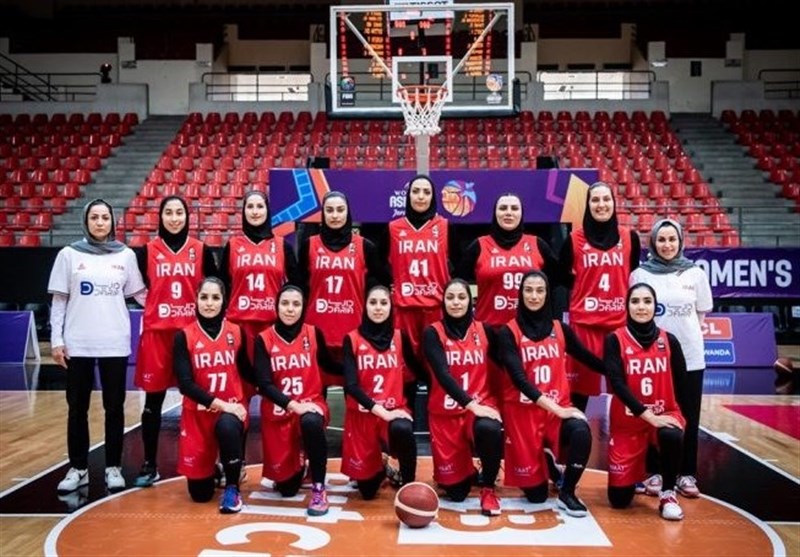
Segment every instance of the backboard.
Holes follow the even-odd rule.
[[[386,4],[339,6],[330,6],[330,79],[328,111],[331,116],[379,118],[402,115],[397,92],[398,87],[413,85],[441,85],[446,87],[447,97],[443,110],[443,116],[476,116],[509,115],[517,111],[514,94],[514,3],[453,3],[449,0],[390,0]]]

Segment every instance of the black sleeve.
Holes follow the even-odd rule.
[[[179,389],[181,394],[209,409],[214,399],[212,395],[203,389],[195,382],[191,365],[191,358],[188,349],[185,332],[181,330],[175,334],[173,345],[173,368],[177,376]]]
[[[475,239],[464,250],[455,271],[455,277],[460,278],[468,282],[476,282],[475,270],[478,258],[479,258],[481,249],[479,240]]]
[[[405,331],[401,331],[401,345],[404,362],[407,368],[415,377],[418,381],[430,386],[430,377],[423,363],[420,362],[415,352],[410,338]]]
[[[424,353],[436,379],[448,395],[462,407],[466,407],[473,399],[464,391],[449,371],[445,353],[439,337],[433,327],[429,326],[423,331],[423,343]]]
[[[203,276],[205,277],[219,277],[219,272],[212,249],[203,243],[202,253],[202,260]]]
[[[668,341],[670,349],[670,360],[673,384],[673,388],[677,400],[681,401],[685,400],[685,395],[684,391],[686,387],[687,367],[684,354],[680,343],[674,335],[667,333]]]
[[[296,257],[294,249],[288,241],[284,239],[284,258],[285,272],[288,283],[302,287],[300,282],[302,279],[299,272],[297,257]]]
[[[542,238],[537,236],[537,247],[544,260],[542,270],[551,285],[555,285],[559,283],[559,279],[558,275],[559,271],[558,266],[558,260],[550,245]]]
[[[343,345],[343,353],[344,387],[345,394],[354,398],[362,406],[370,412],[374,406],[376,402],[367,395],[360,385],[358,379],[358,371],[354,355],[350,335],[345,335]]]
[[[630,271],[632,271],[639,267],[640,263],[641,251],[641,246],[640,239],[638,234],[635,230],[631,230],[630,233],[631,242],[630,265]]]
[[[303,291],[306,298],[308,297],[310,288],[309,251],[310,237],[306,237],[300,245],[297,260],[297,284]]]
[[[556,277],[556,284],[563,286],[568,289],[571,289],[574,283],[575,278],[572,273],[573,261],[573,251],[572,238],[571,235],[564,240],[558,257],[558,261]]]
[[[145,285],[150,289],[150,283],[149,278],[147,272],[147,265],[148,253],[147,244],[133,249],[136,256],[137,266],[143,278]]]
[[[269,353],[264,344],[263,338],[259,334],[256,338],[254,350],[255,372],[259,393],[269,399],[284,410],[291,401],[289,397],[282,393],[274,383]]]
[[[600,374],[606,375],[606,371],[603,360],[590,351],[585,347],[571,328],[562,322],[561,326],[564,333],[566,348],[566,353],[573,357],[581,363]]]
[[[483,328],[486,335],[489,346],[488,353],[489,358],[498,366],[502,366],[502,360],[500,355],[499,342],[499,328],[495,328],[485,323],[482,323]]]
[[[460,260],[460,253],[461,247],[457,239],[459,236],[454,233],[454,224],[445,218],[447,225],[447,247],[446,262],[448,273],[450,277],[454,276],[455,268],[455,263]]]
[[[613,333],[606,336],[604,344],[604,365],[608,373],[609,381],[614,395],[618,397],[628,409],[632,412],[634,416],[640,416],[647,408],[634,396],[627,383],[621,355],[621,349],[617,337]]]
[[[391,277],[388,269],[388,265],[385,258],[381,258],[378,248],[371,240],[364,238],[363,240],[365,261],[367,272],[368,284],[372,281],[388,287],[391,283]]]
[[[218,276],[222,281],[225,286],[228,295],[229,297],[232,290],[230,267],[230,243],[226,242],[221,253],[219,269],[218,270]]]
[[[510,376],[512,382],[518,390],[534,403],[542,396],[541,391],[533,384],[528,379],[521,359],[519,355],[519,350],[513,335],[508,326],[503,326],[497,334],[499,350],[502,366]]]
[[[241,377],[248,383],[252,385],[256,385],[256,377],[254,368],[248,355],[248,341],[246,335],[241,332],[241,345],[236,355],[237,368]]]
[[[314,327],[318,349],[317,347],[317,362],[322,369],[329,374],[341,376],[343,373],[342,364],[332,358],[324,337],[320,328]]]

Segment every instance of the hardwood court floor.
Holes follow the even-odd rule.
[[[706,394],[703,401],[700,478],[704,492],[741,508],[768,523],[780,536],[787,555],[800,555],[800,440],[729,409],[730,404],[799,406],[800,398],[749,394]],[[66,445],[65,430],[66,404],[59,370],[43,365],[34,383],[22,382],[32,388],[9,387],[15,390],[0,390],[0,555],[43,555],[46,535],[64,518],[69,503],[55,498],[55,486],[65,471]],[[141,439],[137,428],[143,400],[140,391],[129,391],[126,403],[126,426],[133,429],[127,433],[123,458],[125,475],[131,481],[141,462]],[[162,476],[173,477],[177,434],[178,409],[165,412],[160,454]],[[590,406],[595,445],[590,466],[604,470],[606,437],[601,401]],[[92,483],[89,500],[102,499],[103,450],[99,445],[89,458]],[[90,418],[91,442],[93,446],[102,437],[102,405],[99,393],[94,393]],[[260,462],[259,432],[251,431],[248,445],[248,463]],[[341,399],[336,403],[332,402],[333,426],[341,426]],[[331,456],[338,456],[339,433],[333,430],[330,436]],[[178,404],[179,394],[171,390],[165,408]],[[420,440],[420,454],[429,454],[424,435]],[[257,471],[252,468],[250,482],[258,482]],[[0,369],[0,377],[8,378],[7,370]],[[769,392],[769,384],[760,386],[762,392]],[[504,554],[499,547],[494,555]],[[737,385],[748,384],[743,380],[738,380]],[[759,391],[747,385],[747,391]],[[0,389],[10,389],[1,382]]]

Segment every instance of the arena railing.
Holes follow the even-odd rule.
[[[202,75],[201,82],[205,85],[207,101],[247,102],[260,101],[273,101],[277,102],[294,101],[308,101],[310,85],[315,81],[310,73],[278,72],[257,72],[207,72]]]

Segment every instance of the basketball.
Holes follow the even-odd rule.
[[[778,374],[784,373],[789,374],[793,373],[794,369],[793,363],[791,359],[786,357],[779,357],[774,364],[774,369]]]
[[[401,487],[396,494],[394,506],[396,514],[400,521],[410,528],[422,528],[430,524],[436,517],[439,506],[439,498],[434,489],[426,483],[418,482],[412,482]]]

